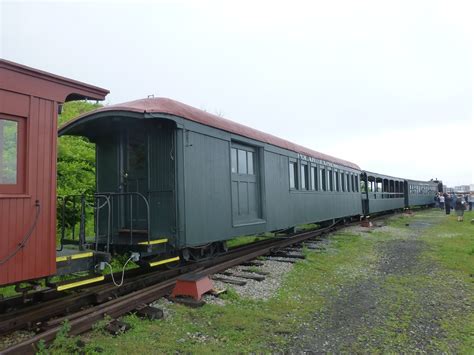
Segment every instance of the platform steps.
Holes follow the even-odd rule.
[[[180,256],[169,256],[165,258],[161,257],[155,258],[148,260],[147,261],[149,267],[156,267],[162,265],[175,265],[179,264],[180,260]]]

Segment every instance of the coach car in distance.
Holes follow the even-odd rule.
[[[403,209],[405,206],[405,198],[404,194],[405,188],[405,184],[403,179],[366,171],[362,171],[361,176],[362,206],[364,215],[391,210]]]
[[[430,205],[434,205],[434,198],[437,192],[442,192],[442,184],[438,181],[422,181],[410,180],[406,179],[405,182],[405,203],[406,207],[415,206]]]

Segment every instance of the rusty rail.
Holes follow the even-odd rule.
[[[150,273],[136,280],[127,282],[124,286],[131,285],[134,292],[130,292],[118,298],[107,301],[88,309],[80,311],[46,323],[47,330],[31,338],[6,349],[1,352],[6,354],[29,353],[34,353],[38,342],[42,340],[47,343],[53,340],[60,329],[62,320],[68,319],[71,327],[70,334],[77,335],[90,330],[93,324],[103,318],[105,314],[113,317],[117,317],[134,310],[138,306],[145,303],[149,303],[166,295],[170,292],[178,277],[186,273],[198,271],[210,275],[267,254],[281,248],[300,243],[307,240],[333,231],[338,228],[334,225],[329,227],[297,234],[282,238],[274,238],[254,243],[235,249],[224,255],[213,259],[186,266],[180,269]],[[113,292],[112,288],[103,288],[86,291],[89,298],[92,293],[95,298],[95,302],[109,299]],[[144,286],[148,283],[144,279],[149,278],[148,282],[156,281],[156,273],[169,276],[166,280],[153,285],[149,285],[136,291],[138,283]],[[73,303],[72,299],[68,299],[68,304]],[[30,316],[29,322],[33,321]]]

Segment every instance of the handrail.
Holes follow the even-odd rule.
[[[110,249],[109,246],[110,246],[111,226],[111,210],[110,197],[102,194],[95,193],[94,195],[95,197],[95,201],[98,205],[96,208],[97,211],[96,216],[96,230],[95,247],[97,251],[98,249],[99,235],[99,225],[100,227],[99,218],[99,212],[103,207],[107,205],[108,209],[107,224],[107,237],[106,252],[108,253]],[[99,206],[99,204],[100,198],[104,198],[105,200],[104,204]]]
[[[142,199],[145,204],[146,208],[147,224],[147,239],[148,245],[150,242],[150,230],[151,232],[150,223],[150,207],[149,202],[143,194],[139,192],[103,192],[94,194],[95,195],[103,197],[108,196],[109,200],[109,206],[110,204],[110,197],[119,196],[130,196],[134,195],[138,198]],[[133,203],[131,197],[130,199],[130,245],[133,241]],[[108,219],[110,222],[110,215]],[[109,240],[108,243],[109,245]]]
[[[72,238],[74,241],[75,233],[77,212],[80,214],[79,241],[79,247],[83,248],[86,242],[86,206],[92,207],[96,211],[95,216],[95,249],[98,250],[99,246],[99,241],[101,233],[100,228],[100,211],[105,208],[107,209],[106,238],[106,251],[109,252],[112,240],[113,216],[113,197],[127,196],[131,199],[129,207],[130,211],[130,244],[133,244],[133,227],[134,219],[133,214],[134,198],[136,198],[137,204],[140,199],[144,202],[146,209],[146,217],[147,241],[149,246],[151,239],[150,205],[147,198],[141,192],[105,192],[95,193],[89,196],[93,197],[95,203],[91,204],[87,201],[87,194],[74,194],[63,196],[58,196],[58,200],[62,202],[61,211],[61,247],[56,251],[62,251],[66,237],[66,210],[68,202],[72,202],[73,214]],[[77,198],[80,198],[80,210],[76,211]]]
[[[79,247],[83,249],[83,245],[85,242],[85,222],[86,224],[85,215],[85,205],[86,203],[85,198],[85,194],[72,194],[68,195],[62,196],[57,196],[57,200],[62,200],[61,213],[61,231],[60,248],[55,251],[63,251],[66,229],[66,205],[68,201],[72,201],[73,204],[72,209],[74,212],[74,217],[77,217],[76,210],[76,198],[80,196],[81,203],[79,215],[80,219],[79,241]],[[74,222],[71,229],[72,235],[72,240],[76,239],[75,238],[75,234],[76,222]]]

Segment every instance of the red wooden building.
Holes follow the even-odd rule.
[[[85,99],[103,100],[108,93],[107,90],[0,59],[0,285],[10,284],[22,281],[36,279],[54,274],[56,270],[56,159],[57,134],[57,117],[59,105],[67,101]]]

